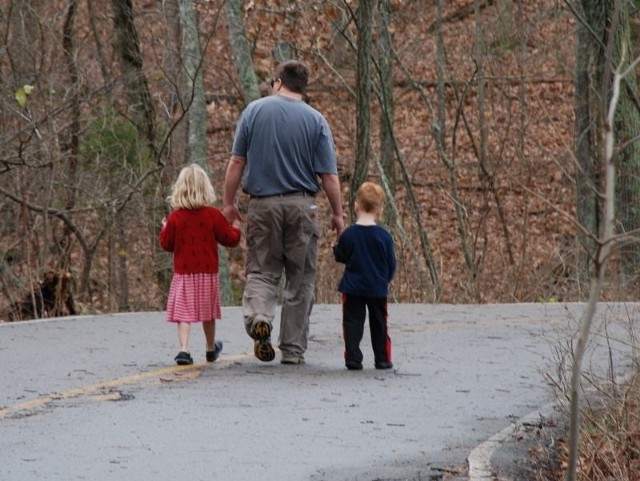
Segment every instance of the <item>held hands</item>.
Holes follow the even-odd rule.
[[[344,229],[344,216],[341,212],[340,214],[333,214],[331,220],[331,227],[335,230],[336,234],[336,239],[338,238]]]
[[[242,217],[236,205],[235,204],[231,204],[223,207],[222,212],[226,219],[230,223],[235,227],[239,227],[239,224],[242,219]]]

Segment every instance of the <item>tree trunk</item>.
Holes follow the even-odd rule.
[[[569,456],[566,471],[566,481],[573,481],[577,480],[577,469],[580,456],[579,450],[580,430],[580,395],[583,390],[581,385],[582,375],[581,365],[585,353],[595,312],[604,283],[607,264],[612,250],[619,245],[619,239],[615,238],[615,223],[616,169],[614,163],[616,139],[615,119],[621,96],[621,83],[631,74],[635,74],[635,69],[639,60],[629,67],[627,62],[616,63],[612,78],[606,82],[607,90],[603,89],[603,117],[602,122],[600,163],[603,174],[602,199],[603,204],[602,219],[596,242],[597,247],[593,261],[594,267],[590,284],[590,294],[580,321],[580,329],[572,352],[573,362],[571,367],[569,439],[568,446]],[[608,66],[612,63],[611,54],[614,48],[608,48],[605,61]],[[613,46],[613,41],[608,46]]]
[[[394,150],[392,135],[392,121],[394,117],[393,78],[393,36],[391,31],[392,11],[390,0],[379,0],[378,8],[377,25],[378,29],[377,56],[379,68],[380,82],[380,162],[385,173],[389,190],[393,195],[396,191],[396,172]],[[395,220],[391,204],[386,205],[384,218],[386,225],[395,225]]]
[[[188,79],[185,91],[190,93],[190,98],[188,112],[188,162],[194,162],[200,165],[208,172],[210,171],[207,158],[206,135],[207,118],[202,69],[202,59],[195,7],[192,0],[178,0],[183,38],[183,51],[184,63]]]
[[[40,59],[34,58],[39,51],[37,43],[41,36],[40,31],[42,27],[41,21],[37,14],[41,9],[42,0],[33,0],[27,1],[12,1],[7,8],[11,34],[2,39],[6,43],[3,55],[6,61],[10,64],[13,75],[2,81],[10,83],[11,90],[15,91],[26,83],[31,82],[36,78],[38,73],[36,70]]]
[[[178,0],[166,0],[163,4],[164,15],[166,23],[167,35],[166,43],[167,47],[167,73],[169,82],[173,89],[170,94],[169,112],[173,115],[171,120],[177,123],[173,128],[169,147],[170,151],[166,157],[173,163],[172,169],[166,169],[162,172],[161,185],[161,192],[167,192],[178,170],[175,164],[179,165],[187,161],[187,152],[188,124],[183,117],[187,108],[188,100],[185,100],[185,95],[189,100],[191,89],[181,88],[187,85],[185,72],[183,68],[182,49],[182,32]]]
[[[513,42],[514,33],[513,10],[513,0],[496,0],[497,20],[498,23],[497,28],[497,36],[496,40],[500,46],[508,49]]]
[[[577,271],[580,284],[584,285],[588,281],[591,263],[596,247],[594,235],[598,232],[600,207],[598,198],[599,174],[597,161],[599,144],[598,139],[594,134],[597,124],[599,105],[591,100],[591,77],[590,66],[594,42],[587,26],[579,24],[576,46],[575,95],[574,105],[575,123],[576,187],[576,212],[577,220],[584,230],[578,228],[578,242],[579,246]]]
[[[234,62],[238,76],[240,85],[240,92],[244,100],[244,106],[252,101],[260,98],[260,93],[257,79],[252,59],[252,54],[250,44],[246,36],[243,14],[242,0],[226,0],[226,7],[227,21],[229,36],[229,40],[233,54]],[[220,252],[221,259],[220,266],[222,297],[225,304],[229,305],[233,304],[233,294],[228,272],[228,258],[227,251],[223,249]]]
[[[87,5],[90,27],[95,41],[96,51],[99,61],[99,63],[102,74],[107,96],[110,103],[113,103],[112,94],[113,87],[112,80],[112,76],[108,61],[107,61],[102,42],[98,31],[97,22],[96,24],[97,17],[94,10],[94,0],[87,0]]]
[[[436,43],[437,109],[433,123],[433,134],[439,157],[448,170],[450,189],[454,209],[456,216],[457,231],[460,238],[460,244],[471,283],[476,280],[476,267],[469,243],[468,223],[463,202],[459,195],[458,180],[455,126],[451,135],[452,139],[451,155],[447,153],[445,139],[447,134],[446,113],[446,102],[445,68],[446,62],[442,26],[443,28],[443,0],[437,0],[436,5],[436,14],[435,29]]]
[[[170,191],[172,183],[176,177],[180,166],[188,161],[187,155],[188,123],[186,119],[186,115],[191,95],[191,89],[187,87],[186,74],[183,67],[182,52],[182,33],[180,12],[177,0],[165,0],[163,4],[163,12],[166,26],[167,36],[165,43],[167,49],[165,53],[167,58],[167,80],[170,85],[168,113],[172,127],[169,140],[166,144],[166,150],[162,157],[166,160],[157,180],[158,184],[153,201],[155,208],[154,217],[149,224],[149,228],[153,249],[156,280],[161,292],[165,293],[169,291],[172,275],[172,263],[171,258],[158,249],[157,237],[160,220],[167,212],[166,195]]]
[[[134,21],[132,0],[112,0],[112,6],[114,17],[114,26],[116,38],[116,49],[122,65],[129,99],[129,108],[131,109],[136,126],[146,140],[147,144],[151,151],[155,153],[155,114],[147,80],[143,70],[143,62],[140,49],[138,33]]]
[[[229,35],[229,39],[239,79],[241,93],[244,99],[245,105],[260,97],[260,93],[253,63],[250,45],[247,39],[242,11],[242,0],[226,0],[226,6],[227,20]]]
[[[155,113],[147,80],[143,70],[143,62],[139,42],[139,38],[134,19],[132,0],[111,0],[114,17],[114,27],[116,39],[116,51],[120,59],[124,75],[128,96],[128,107],[132,113],[131,118],[150,151],[156,158],[155,139],[156,124],[155,119]],[[115,257],[117,261],[116,265],[118,282],[115,289],[118,293],[118,307],[121,311],[128,303],[127,260],[128,254],[126,236],[125,209],[116,209],[114,221],[116,226],[117,248]],[[114,166],[114,170],[120,172],[119,166]]]
[[[71,119],[65,150],[67,161],[67,193],[65,203],[65,208],[70,218],[76,202],[80,123],[80,107],[78,95],[78,73],[75,61],[76,57],[73,32],[78,0],[73,0],[69,5],[63,28],[63,47],[70,80],[69,90],[70,88]],[[58,243],[62,254],[59,260],[59,267],[64,270],[69,269],[71,261],[72,232],[65,224],[63,237]]]
[[[127,255],[128,251],[127,232],[127,225],[123,209],[116,217],[115,228],[117,232],[117,239],[116,243],[117,247],[116,254],[117,252],[118,293],[118,312],[124,312],[129,310],[129,288],[127,270]]]
[[[640,229],[640,159],[640,147],[637,142],[633,142],[619,152],[615,159],[617,176],[616,183],[616,198],[618,234],[625,234]],[[626,77],[621,90],[615,117],[614,130],[621,143],[627,142],[637,136],[640,131],[640,113],[636,103],[638,88],[637,75],[631,75]],[[613,47],[613,57],[612,68],[620,64],[627,64],[633,49],[631,40],[630,15],[630,4],[626,1],[621,1],[614,7],[611,31],[615,32],[616,36]],[[640,270],[640,244],[634,241],[622,243],[620,250],[622,272],[623,276],[621,280],[622,288],[629,283],[636,284]]]
[[[202,57],[197,25],[195,6],[191,0],[179,0],[180,17],[183,34],[183,49],[188,79],[187,91],[191,92],[192,101],[188,110],[188,133],[187,148],[189,161],[197,163],[203,167],[207,173],[211,172],[207,154],[206,135],[207,117],[202,68]],[[228,257],[225,248],[220,248],[219,278],[220,280],[222,305],[233,305],[233,295],[228,270]]]
[[[358,21],[357,28],[358,32],[357,43],[357,84],[356,107],[356,152],[354,172],[351,182],[349,205],[352,219],[354,215],[354,205],[356,192],[359,187],[366,179],[368,174],[369,162],[371,155],[371,114],[370,110],[371,94],[370,62],[371,54],[372,26],[373,13],[372,0],[360,0],[357,15]]]
[[[483,250],[488,249],[487,233],[488,227],[487,220],[491,211],[491,198],[494,201],[503,234],[508,261],[512,265],[516,264],[511,245],[511,241],[503,206],[495,184],[499,164],[497,160],[492,161],[488,151],[488,142],[487,123],[485,113],[486,106],[485,99],[485,87],[484,66],[486,55],[486,27],[483,23],[481,12],[486,3],[475,0],[476,31],[475,38],[475,53],[476,57],[478,88],[477,93],[478,101],[478,128],[480,140],[477,152],[479,164],[479,178],[483,184],[484,200],[484,210],[482,217]],[[483,261],[487,257],[482,251],[479,255],[475,255],[476,259]],[[505,0],[500,7],[505,8]],[[478,266],[475,271],[481,271]],[[508,12],[510,18],[512,12]]]
[[[527,188],[524,193],[524,210],[521,216],[521,226],[518,233],[521,243],[516,276],[512,285],[512,298],[521,299],[524,293],[520,290],[525,280],[523,275],[529,262],[528,257],[530,233],[530,192],[533,188],[531,180],[531,161],[525,155],[528,130],[527,113],[528,115],[527,78],[529,73],[528,68],[527,56],[528,46],[527,48],[528,35],[525,29],[520,28],[514,42],[514,46],[517,46],[517,62],[519,77],[518,93],[519,113],[517,147],[517,158],[523,165],[522,170],[527,172],[527,178],[525,182]],[[525,25],[523,0],[516,0],[516,16],[515,21],[517,25]]]
[[[600,230],[601,206],[600,198],[602,190],[599,156],[602,151],[602,123],[604,107],[611,80],[611,69],[623,61],[623,51],[627,60],[632,49],[630,38],[629,2],[609,0],[598,2],[583,1],[580,22],[578,30],[575,90],[576,100],[575,110],[576,126],[577,196],[576,205],[578,222],[587,232],[579,234],[579,241],[582,248],[579,264],[581,278],[586,280],[596,248],[593,239]],[[620,152],[615,160],[617,168],[616,195],[618,233],[626,233],[640,228],[640,212],[637,207],[640,203],[640,161],[637,143],[632,143]],[[614,128],[622,143],[633,138],[640,128],[640,116],[632,98],[637,88],[636,78],[631,76],[624,81],[614,122]],[[622,285],[628,279],[636,279],[640,264],[640,249],[637,243],[627,243],[621,247]]]

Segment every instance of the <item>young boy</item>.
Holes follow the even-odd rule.
[[[336,262],[345,263],[345,270],[337,291],[342,292],[343,314],[343,333],[345,344],[345,364],[348,370],[361,370],[363,357],[359,346],[362,339],[367,308],[369,313],[369,322],[376,369],[389,369],[393,367],[391,360],[391,341],[388,335],[387,318],[387,303],[388,287],[396,268],[396,261],[393,240],[389,232],[375,223],[383,211],[385,196],[383,189],[377,184],[370,182],[364,182],[357,191],[355,206],[357,217],[356,223],[344,230],[333,249]]]

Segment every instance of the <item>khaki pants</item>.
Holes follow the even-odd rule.
[[[317,222],[317,208],[315,197],[302,193],[249,199],[246,234],[247,244],[247,255],[246,284],[243,297],[243,309],[245,328],[250,335],[254,323],[259,320],[273,323],[281,278],[284,272],[285,278],[278,345],[284,358],[294,358],[302,356],[307,348],[309,332],[309,318],[314,302],[318,231]]]

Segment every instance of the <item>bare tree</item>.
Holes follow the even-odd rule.
[[[250,45],[247,39],[242,11],[242,0],[226,0],[226,10],[230,44],[234,55],[235,66],[237,71],[240,83],[240,91],[244,99],[245,105],[260,97],[257,78],[253,64]]]
[[[600,233],[595,240],[597,245],[589,296],[588,300],[580,320],[580,329],[573,355],[573,363],[571,371],[571,386],[569,441],[569,461],[566,477],[567,481],[575,481],[577,468],[579,439],[580,390],[581,366],[597,304],[604,284],[607,264],[613,249],[626,239],[616,236],[614,227],[615,215],[615,186],[616,178],[615,157],[616,153],[615,136],[615,117],[619,102],[624,79],[628,76],[635,73],[635,68],[640,62],[640,57],[628,66],[619,65],[613,75],[609,100],[603,125],[601,161],[603,176],[604,190],[602,194],[603,202],[602,221],[600,225]],[[625,52],[624,47],[621,55],[624,63]]]
[[[183,67],[181,17],[177,0],[166,0],[163,4],[163,11],[167,34],[166,39],[160,46],[166,56],[167,68],[167,78],[170,85],[169,100],[166,107],[165,115],[175,123],[172,129],[169,159],[185,159],[187,148],[187,123],[184,118],[191,89],[187,89],[186,74]],[[169,186],[175,172],[168,174],[165,169],[160,187],[164,192],[168,191]]]
[[[394,118],[394,108],[393,89],[394,85],[393,72],[393,35],[392,31],[393,13],[390,0],[378,0],[378,5],[376,18],[377,36],[377,63],[379,71],[379,88],[380,92],[379,97],[381,106],[380,111],[380,157],[382,166],[388,180],[390,193],[395,194],[396,188],[396,171],[394,150],[392,136],[392,123],[386,120]],[[392,225],[396,223],[388,203],[385,212],[385,220],[387,224]]]
[[[260,97],[260,91],[258,85],[258,81],[252,59],[252,54],[249,42],[247,38],[242,9],[242,0],[227,0],[225,3],[226,7],[227,23],[229,35],[229,42],[234,53],[234,65],[240,82],[239,89],[245,105]],[[221,249],[221,272],[223,280],[221,285],[223,301],[227,304],[233,303],[233,295],[228,273],[228,256],[226,250]]]
[[[78,164],[80,125],[80,110],[78,90],[78,73],[75,61],[76,54],[74,44],[74,25],[78,2],[73,0],[69,5],[66,15],[63,30],[63,47],[70,80],[71,116],[65,148],[63,154],[67,159],[67,178],[69,183],[64,210],[72,211],[76,204],[76,196]],[[70,264],[71,246],[71,240],[72,232],[69,224],[65,224],[63,238],[56,240],[61,252],[59,263],[62,269],[68,269]]]
[[[356,191],[367,178],[371,153],[371,114],[370,110],[371,94],[371,83],[370,70],[373,11],[372,0],[363,0],[359,2],[357,13],[357,72],[356,77],[357,81],[356,98],[356,152],[354,169],[349,194],[349,206],[352,218],[354,217],[354,207]]]
[[[132,0],[112,0],[111,4],[114,14],[114,24],[116,35],[116,49],[122,65],[129,98],[129,108],[133,112],[132,119],[146,140],[150,150],[155,153],[155,135],[156,125],[155,114],[147,79],[143,70],[143,59],[140,51],[139,36],[135,24]]]
[[[583,280],[588,275],[597,245],[593,240],[601,228],[602,204],[598,193],[602,183],[602,166],[598,160],[602,147],[602,132],[606,106],[601,93],[611,89],[610,63],[617,65],[621,59],[621,51],[631,51],[629,15],[630,3],[625,0],[611,0],[595,3],[584,0],[577,6],[565,0],[579,20],[578,37],[576,45],[575,106],[576,153],[577,165],[576,174],[577,190],[576,205],[578,220],[586,230],[578,236],[582,247],[579,268],[579,274]],[[640,186],[638,182],[640,168],[637,144],[631,143],[616,160],[618,176],[616,194],[618,203],[617,216],[617,230],[621,233],[632,231],[640,227],[640,215],[636,206],[640,203]],[[640,114],[637,97],[637,83],[634,77],[624,78],[614,122],[614,127],[622,139],[629,140],[634,138],[640,126]],[[637,243],[627,243],[621,251],[626,260],[621,266],[627,278],[636,278],[640,263],[640,251]]]
[[[186,92],[190,92],[190,98],[188,112],[188,161],[198,163],[209,172],[210,169],[207,160],[206,137],[206,130],[207,120],[202,67],[203,60],[198,29],[196,11],[192,0],[178,0],[183,38],[183,55],[187,78]]]
[[[155,110],[153,106],[147,80],[143,68],[143,61],[140,49],[138,32],[135,25],[133,8],[131,0],[112,0],[111,4],[114,15],[114,28],[116,36],[116,51],[120,59],[129,100],[128,105],[132,113],[129,117],[140,133],[150,151],[155,153],[155,133],[156,129]],[[113,209],[116,241],[110,250],[114,255],[110,256],[116,266],[109,270],[113,273],[110,286],[116,290],[118,299],[118,310],[123,311],[128,309],[129,301],[129,286],[127,272],[128,251],[127,230],[127,223],[122,209]],[[112,184],[112,188],[115,192],[119,188]],[[113,172],[121,172],[120,169],[114,168]]]

